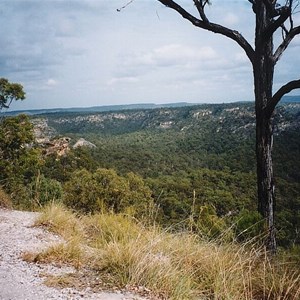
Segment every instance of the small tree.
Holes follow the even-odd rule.
[[[0,111],[4,108],[9,108],[10,105],[13,100],[24,100],[25,98],[25,92],[23,91],[23,87],[21,84],[15,83],[10,83],[7,79],[3,78],[0,78]]]
[[[15,159],[19,159],[21,155],[25,153],[27,149],[24,146],[27,144],[33,143],[34,141],[33,125],[30,121],[28,116],[24,114],[21,114],[15,117],[8,117],[0,121],[0,158],[7,161]]]
[[[13,182],[19,179],[22,183],[27,183],[36,172],[36,169],[40,163],[39,160],[39,151],[33,148],[25,146],[34,142],[33,126],[30,121],[28,116],[22,114],[15,117],[8,117],[1,120],[0,121],[0,181],[6,182],[5,186],[11,186]]]
[[[300,26],[295,26],[293,19],[293,13],[300,1],[290,0],[281,1],[271,0],[248,0],[252,5],[252,9],[256,19],[255,30],[255,41],[253,46],[237,31],[212,22],[207,17],[205,10],[210,1],[208,0],[192,0],[196,9],[196,16],[190,13],[173,0],[157,0],[166,6],[174,10],[187,20],[197,27],[206,30],[225,36],[237,43],[244,51],[253,67],[256,122],[256,148],[257,168],[258,210],[265,219],[268,231],[268,236],[266,242],[266,248],[275,254],[276,248],[274,217],[274,185],[272,159],[271,155],[273,142],[273,134],[272,117],[276,106],[282,97],[286,94],[295,89],[300,88],[300,79],[288,82],[280,88],[273,94],[273,85],[274,69],[276,64],[290,43],[300,32]],[[282,30],[282,41],[276,49],[274,49],[273,42],[274,35],[278,30]]]

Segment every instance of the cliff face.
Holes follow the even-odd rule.
[[[115,112],[94,112],[88,113],[84,112],[68,113],[54,113],[43,116],[37,124],[37,134],[40,130],[50,136],[54,131],[61,135],[94,133],[97,134],[121,134],[144,130],[175,130],[179,131],[196,130],[200,132],[208,129],[216,132],[220,132],[224,131],[239,134],[245,136],[254,131],[255,125],[255,115],[253,103],[233,103],[231,104],[216,104],[169,108],[130,110]],[[274,118],[274,131],[276,133],[288,130],[300,129],[300,103],[290,103],[279,106],[276,110]]]
[[[120,136],[126,134],[149,131],[168,134],[175,133],[186,141],[191,139],[188,137],[197,135],[197,139],[207,136],[229,136],[234,139],[245,140],[255,136],[255,115],[253,103],[233,103],[231,104],[215,104],[170,108],[149,109],[129,110],[117,112],[90,112],[58,113],[44,114],[38,117],[32,119],[37,142],[44,148],[46,154],[56,153],[61,156],[66,154],[72,146],[76,148],[83,146],[93,148],[96,146],[85,139],[87,136],[102,137]],[[277,107],[274,117],[274,135],[280,135],[286,133],[297,132],[300,128],[300,103],[289,103]],[[81,139],[70,142],[69,136],[75,136]],[[213,143],[214,139],[210,137],[209,142]]]
[[[44,154],[47,155],[55,154],[58,156],[65,156],[70,150],[70,141],[71,139],[67,137],[63,137],[61,138],[53,139],[50,141],[41,143],[41,145],[44,149]]]
[[[48,125],[48,120],[49,119],[45,118],[32,119],[32,123],[34,126],[34,132],[36,143],[43,149],[43,153],[47,156],[48,155],[56,154],[58,156],[65,156],[69,152],[71,148],[75,149],[81,147],[96,148],[96,145],[88,141],[83,138],[78,139],[72,147],[71,144],[71,138],[67,137],[58,137],[58,132],[52,127]]]
[[[57,134],[56,130],[48,125],[48,119],[46,118],[35,118],[37,119],[32,119],[31,121],[34,126],[34,132],[35,138],[37,143],[44,143],[49,141]]]

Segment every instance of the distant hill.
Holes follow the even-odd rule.
[[[151,109],[142,109],[100,112],[64,112],[36,115],[31,117],[36,129],[46,136],[62,136],[71,138],[71,147],[79,138],[83,138],[98,146],[90,150],[98,166],[117,169],[120,173],[134,172],[147,177],[157,176],[161,174],[171,174],[175,171],[182,170],[193,170],[201,168],[208,168],[216,170],[223,170],[226,166],[231,170],[247,172],[255,172],[255,108],[253,102],[225,104],[208,104],[180,107],[167,107]],[[274,118],[274,159],[276,167],[276,173],[282,177],[299,182],[300,129],[300,103],[282,103],[276,110]]]
[[[300,95],[295,95],[297,96],[284,96],[281,101],[281,102],[288,103],[300,103]]]
[[[173,130],[181,132],[191,132],[196,131],[201,132],[209,130],[214,134],[224,131],[229,131],[236,134],[247,135],[254,132],[255,124],[255,116],[254,103],[248,102],[241,103],[217,104],[189,105],[177,107],[168,106],[158,107],[152,104],[150,109],[148,105],[141,105],[141,109],[134,106],[118,106],[114,107],[108,111],[101,111],[85,109],[80,111],[64,110],[56,112],[50,112],[32,116],[33,119],[43,119],[42,123],[45,122],[58,134],[62,135],[75,134],[84,134],[110,135],[121,134],[146,130]],[[295,129],[300,127],[300,103],[283,103],[278,108],[275,117],[275,132],[290,129]],[[135,109],[128,109],[128,107],[135,107]],[[116,108],[124,108],[121,110]]]
[[[168,103],[164,104],[144,103],[135,104],[115,105],[110,105],[87,107],[81,107],[61,108],[41,109],[19,110],[11,111],[7,112],[3,112],[3,115],[12,116],[20,114],[35,115],[47,114],[56,113],[82,113],[105,112],[110,112],[117,111],[146,109],[167,108],[175,108],[191,106],[204,105],[206,104],[183,102],[176,103]],[[300,94],[295,96],[284,96],[280,102],[281,103],[300,103]],[[246,101],[239,101],[235,102],[232,102],[232,104],[236,104],[251,103]]]
[[[17,115],[19,114],[36,115],[52,113],[62,113],[91,112],[105,112],[125,110],[144,109],[152,109],[166,107],[181,107],[197,105],[192,103],[182,102],[177,103],[158,104],[150,103],[133,104],[123,105],[110,105],[102,106],[84,107],[62,108],[43,109],[25,110],[19,110],[8,112],[4,112],[4,115]]]

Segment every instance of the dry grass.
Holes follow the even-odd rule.
[[[82,218],[82,225],[83,225],[86,238],[90,246],[97,248],[101,248],[105,245],[112,242],[129,242],[133,240],[143,233],[144,229],[143,229],[142,225],[138,224],[135,219],[129,216],[112,214],[103,214],[101,213],[90,216],[86,216]]]
[[[2,188],[0,186],[0,207],[5,208],[12,208],[12,200],[10,198]]]
[[[50,260],[66,262],[79,267],[87,261],[87,255],[83,247],[92,247],[93,251],[89,251],[88,259],[90,268],[103,275],[111,278],[120,285],[143,286],[166,299],[195,299],[252,300],[261,299],[296,300],[300,298],[300,272],[290,265],[270,260],[263,249],[247,245],[219,242],[215,241],[211,242],[204,241],[197,236],[187,233],[173,234],[158,228],[144,227],[128,216],[108,214],[102,214],[84,217],[79,219],[61,206],[47,207],[38,224],[45,224],[51,229],[63,235],[69,242],[65,245],[59,245],[40,254],[39,260]]]
[[[51,203],[44,207],[39,217],[35,222],[35,226],[44,226],[49,230],[57,234],[61,235],[64,239],[69,240],[81,240],[84,234],[80,220],[72,211],[66,208],[60,203]]]
[[[64,264],[69,264],[73,266],[78,270],[86,261],[86,257],[82,247],[77,241],[70,241],[66,243],[61,243],[54,245],[50,247],[44,251],[38,254],[34,257],[34,261],[40,261],[38,262],[48,263],[52,262],[60,266]]]
[[[58,276],[51,275],[45,274],[44,277],[46,277],[44,284],[49,287],[58,287],[62,288],[70,286],[75,286],[74,281],[73,273],[69,273],[71,274],[66,274]]]

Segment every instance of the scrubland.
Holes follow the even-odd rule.
[[[300,299],[300,273],[295,261],[283,255],[269,256],[265,249],[252,241],[238,243],[233,240],[227,241],[221,238],[210,240],[188,231],[172,232],[172,228],[163,229],[155,224],[149,225],[137,220],[129,215],[109,213],[99,213],[92,215],[76,215],[62,205],[52,203],[45,207],[35,225],[44,226],[50,230],[62,236],[66,242],[51,247],[40,253],[27,253],[25,258],[32,261],[45,262],[53,262],[57,264],[69,264],[74,266],[79,270],[85,270],[89,277],[105,278],[111,284],[119,287],[142,286],[152,295],[162,299],[250,299]],[[65,278],[65,285],[69,282]]]

